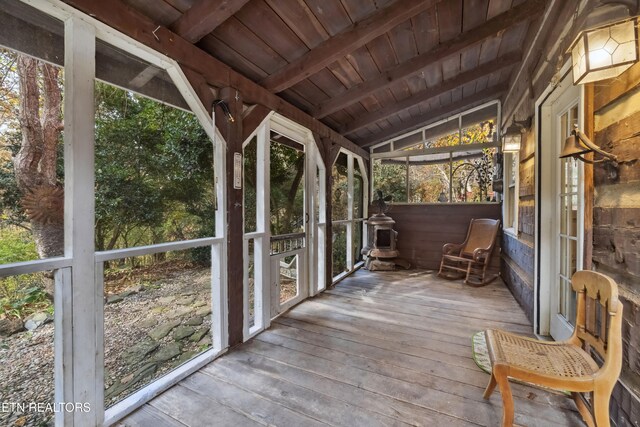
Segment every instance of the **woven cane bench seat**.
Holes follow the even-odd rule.
[[[493,365],[497,363],[535,372],[539,375],[545,375],[551,377],[558,377],[575,378],[592,376],[599,368],[593,359],[582,349],[574,345],[541,341],[498,330],[487,330],[485,334],[491,360]]]

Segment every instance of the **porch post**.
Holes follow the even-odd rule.
[[[243,267],[243,190],[234,188],[234,158],[237,153],[242,154],[242,127],[242,98],[239,91],[230,87],[224,87],[219,92],[219,98],[227,104],[234,120],[230,122],[220,107],[214,107],[216,125],[225,140],[227,145],[226,156],[226,176],[227,212],[227,272],[228,294],[228,343],[230,347],[242,343],[243,339],[243,308],[244,304]]]
[[[56,402],[89,404],[88,411],[60,412],[56,413],[56,425],[73,426],[101,426],[104,418],[103,339],[103,293],[101,287],[96,285],[96,272],[94,238],[95,199],[94,194],[94,107],[95,47],[95,31],[93,27],[80,19],[72,17],[65,22],[65,86],[64,113],[65,215],[65,256],[72,259],[71,271],[59,275],[62,300],[56,299],[56,332],[60,333],[56,338]]]

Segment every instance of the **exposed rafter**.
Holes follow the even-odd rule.
[[[430,111],[425,114],[399,124],[374,135],[372,139],[360,145],[362,147],[366,147],[380,143],[399,135],[413,130],[419,127],[427,125],[441,119],[481,104],[488,101],[499,99],[508,89],[508,84],[501,84],[490,87],[471,96],[467,97],[443,107]]]
[[[192,43],[195,43],[211,32],[244,6],[250,0],[197,0],[172,26],[172,30],[179,35]]]
[[[264,79],[260,84],[272,92],[280,92],[309,77],[339,59],[414,16],[434,6],[439,0],[401,0],[362,21],[355,24],[320,44],[301,57],[290,63],[275,73]]]
[[[514,65],[521,60],[521,53],[510,53],[478,67],[462,73],[439,84],[393,104],[386,105],[380,109],[357,118],[339,130],[341,134],[350,134],[369,125],[407,110],[419,104],[435,98],[443,94],[480,78]]]
[[[490,19],[484,24],[464,33],[453,39],[443,43],[430,50],[380,74],[375,78],[361,83],[351,88],[342,94],[331,98],[318,106],[311,114],[318,119],[340,110],[392,85],[399,81],[407,78],[420,72],[430,65],[460,51],[523,21],[530,19],[542,13],[545,7],[546,0],[528,0]]]
[[[65,2],[87,14],[95,17],[113,28],[170,57],[182,65],[202,75],[209,85],[216,87],[234,87],[242,93],[244,101],[251,104],[261,104],[289,118],[321,136],[326,138],[368,159],[368,153],[324,124],[235,71],[228,66],[197,47],[167,28],[158,26],[150,18],[126,5],[122,0],[111,0],[107,2],[90,0],[65,0]]]
[[[531,26],[526,42],[527,50],[521,64],[511,77],[509,90],[504,100],[502,112],[503,124],[507,124],[518,109],[521,102],[526,96],[533,97],[540,94],[566,58],[566,50],[577,34],[572,33],[563,34],[565,21],[574,20],[573,29],[583,28],[584,20],[597,0],[589,0],[584,6],[581,13],[576,16],[580,0],[550,0],[547,10],[537,26]],[[522,111],[517,111],[525,117],[530,116],[533,112],[534,105],[524,101]]]

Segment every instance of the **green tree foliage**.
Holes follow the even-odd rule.
[[[131,93],[109,85],[97,82],[96,90],[96,249],[102,250],[210,236],[214,234],[214,206],[215,200],[212,144],[197,120],[192,114]]]
[[[347,165],[348,159],[345,153],[340,153],[332,168],[332,193],[331,197],[332,209],[332,220],[344,220],[348,219],[348,167]]]
[[[270,202],[271,234],[275,235],[302,232],[304,228],[304,179],[305,157],[304,152],[278,142],[273,138],[270,145]]]
[[[382,190],[384,195],[392,195],[392,202],[426,203],[438,202],[442,197],[449,198],[449,191],[451,187],[454,202],[476,202],[488,200],[489,194],[489,186],[492,169],[491,156],[495,149],[483,149],[480,157],[472,159],[456,160],[450,161],[445,160],[440,163],[428,163],[430,156],[420,156],[420,160],[411,157],[411,152],[428,148],[446,147],[484,143],[490,140],[493,133],[493,121],[488,121],[464,128],[461,132],[456,131],[424,143],[420,143],[404,149],[409,157],[409,192],[407,196],[407,172],[406,157],[395,159],[374,161],[373,174],[374,190]],[[450,176],[450,167],[452,172]]]

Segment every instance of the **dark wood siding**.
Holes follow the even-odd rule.
[[[529,131],[525,138],[520,154],[518,209],[518,224],[517,237],[512,234],[504,233],[502,241],[502,252],[501,275],[516,299],[523,308],[529,320],[533,322],[534,314],[534,262],[535,252],[534,248],[535,222],[535,165],[534,158],[535,142],[534,131]]]
[[[445,243],[459,243],[464,241],[471,218],[484,218],[501,219],[501,204],[481,203],[478,204],[436,204],[414,205],[393,205],[387,215],[391,216],[396,222],[395,228],[398,233],[398,248],[400,252],[400,257],[411,262],[412,266],[431,269],[438,269],[442,255],[442,248]],[[493,255],[492,266],[497,269],[499,257],[499,237],[498,243]],[[369,212],[375,212],[375,208],[371,207]]]
[[[619,164],[617,171],[601,163],[594,166],[594,186],[595,191],[593,221],[593,264],[596,269],[614,278],[619,285],[620,296],[624,305],[623,334],[623,365],[621,380],[624,385],[619,384],[614,391],[611,408],[612,419],[619,425],[638,425],[640,421],[640,102],[640,64],[636,64],[621,76],[611,81],[599,82],[595,89],[594,103],[595,143],[607,151],[617,155]]]

